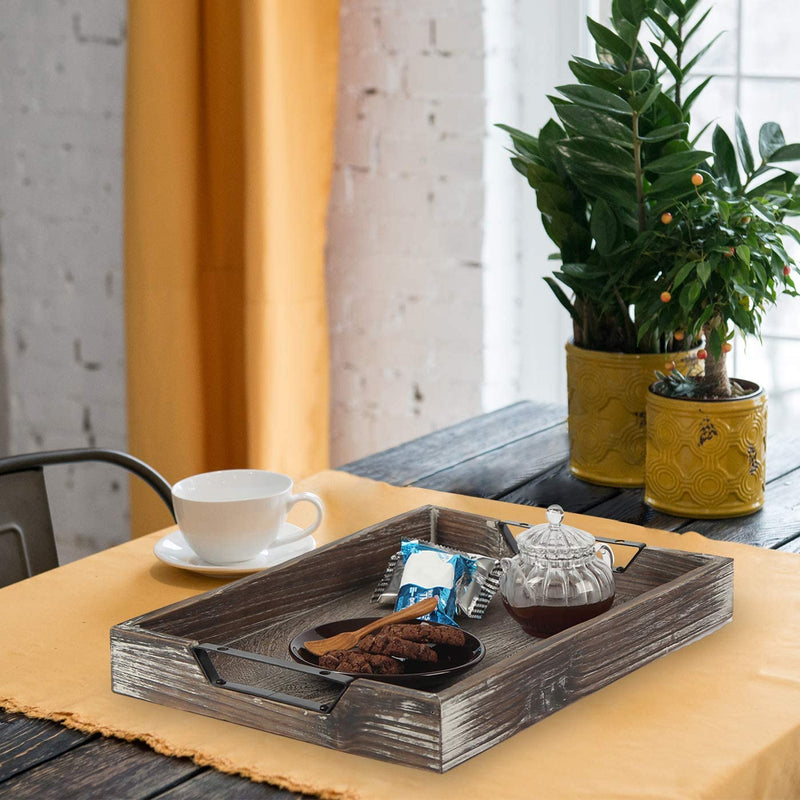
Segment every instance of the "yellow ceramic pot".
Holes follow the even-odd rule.
[[[645,455],[645,411],[648,386],[655,380],[655,370],[664,370],[666,363],[673,361],[681,371],[694,371],[697,367],[696,350],[669,354],[635,354],[613,353],[583,349],[568,343],[566,347],[569,419],[570,467],[572,474],[586,481],[608,486],[627,487],[644,485]]]
[[[647,401],[647,440],[645,502],[657,510],[680,516],[710,518],[742,516],[757,511],[764,504],[767,415],[767,398],[762,388],[750,382],[737,381],[753,393],[745,397],[708,401],[665,397],[649,391]]]

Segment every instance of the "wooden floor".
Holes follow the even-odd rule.
[[[342,467],[348,472],[400,485],[412,485],[542,507],[556,502],[569,510],[677,532],[692,530],[717,539],[800,553],[800,438],[786,430],[773,431],[768,443],[766,505],[758,514],[733,520],[691,520],[656,513],[642,503],[642,489],[624,490],[591,485],[571,477],[567,464],[568,445],[564,409],[523,402],[474,419]],[[50,722],[0,712],[0,798],[114,798],[182,800],[201,797],[297,799],[298,795],[196,766],[189,760],[161,756],[144,745],[79,733]]]

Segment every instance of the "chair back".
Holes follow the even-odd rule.
[[[23,470],[16,473],[0,475],[0,587],[7,585],[50,569],[58,565],[58,561],[42,467]]]
[[[58,561],[49,504],[42,468],[48,465],[92,461],[106,462],[124,468],[144,480],[161,498],[174,518],[170,484],[157,472],[147,464],[126,453],[100,448],[81,448],[77,449],[32,453],[0,458],[0,587],[58,566]]]

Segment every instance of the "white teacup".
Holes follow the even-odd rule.
[[[292,494],[293,482],[287,475],[263,470],[238,469],[209,472],[185,478],[172,486],[172,495],[176,517],[180,529],[192,550],[210,564],[224,565],[249,560],[275,544],[281,545],[296,541],[311,534],[320,524],[324,513],[323,503],[319,497],[311,493]],[[282,531],[289,510],[298,502],[303,500],[313,503],[317,510],[316,520],[303,530]]]

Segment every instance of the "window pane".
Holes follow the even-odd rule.
[[[767,75],[779,75],[800,77],[800,50],[797,43],[798,28],[800,24],[800,5],[794,0],[742,0],[742,74]]]
[[[697,64],[697,74],[732,74],[736,72],[736,62],[738,11],[738,0],[717,0],[713,3],[708,0],[702,0],[691,19],[690,27],[694,25],[708,9],[712,8],[711,12],[701,27],[688,42],[686,56],[683,63],[686,63],[719,32],[724,33]]]
[[[768,410],[769,430],[773,432],[780,430],[783,425],[795,423],[800,416],[800,374],[795,367],[800,361],[800,341],[765,339],[763,345],[751,337],[744,346],[737,341],[735,365],[730,371],[731,377],[741,377],[758,383],[764,387],[767,393],[769,406]]]
[[[701,149],[710,149],[711,137],[715,124],[720,124],[729,134],[733,135],[734,112],[736,105],[736,80],[732,78],[715,77],[708,85],[692,108],[691,113],[691,135],[696,135],[708,122],[712,123],[701,138],[698,144]],[[690,92],[700,81],[700,77],[687,83],[687,92]]]
[[[744,78],[741,82],[741,113],[754,148],[757,148],[759,127],[765,122],[774,121],[781,125],[788,143],[800,141],[800,101],[800,80],[757,80]]]

